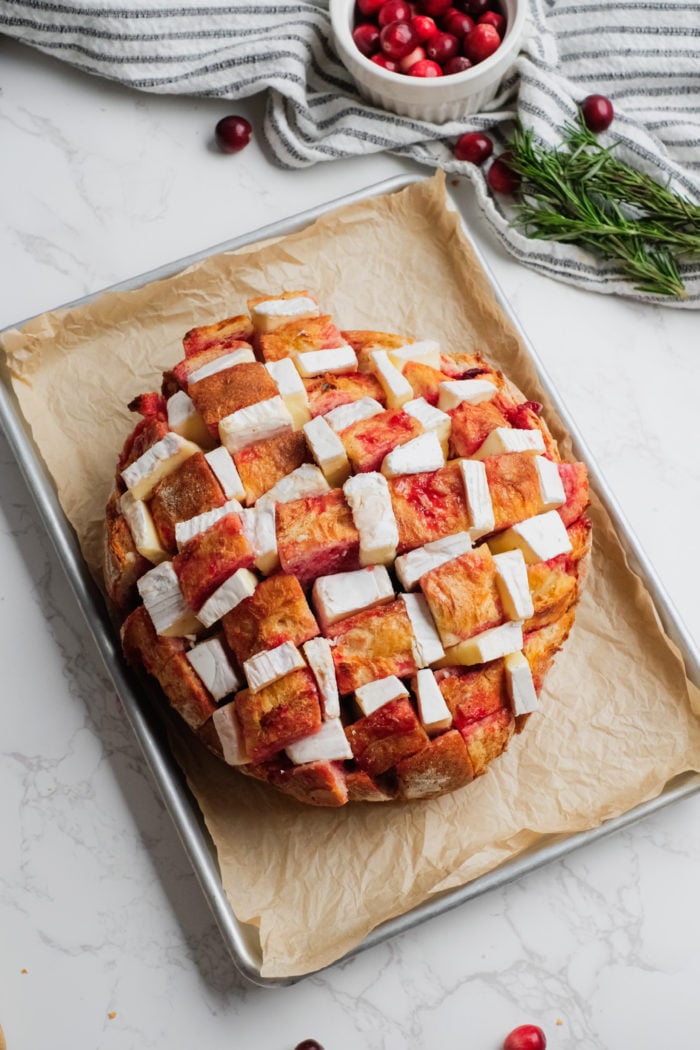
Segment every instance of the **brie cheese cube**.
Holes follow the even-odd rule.
[[[317,303],[309,297],[302,296],[291,298],[273,298],[264,300],[256,305],[251,310],[251,316],[255,329],[260,332],[269,332],[281,325],[292,321],[319,316],[320,309]]]
[[[307,393],[301,378],[292,360],[288,358],[283,358],[277,361],[266,363],[265,367],[276,384],[279,392],[294,421],[294,429],[299,431],[310,418],[310,413]]]
[[[527,568],[521,550],[513,550],[494,555],[494,562],[496,569],[496,583],[506,616],[511,620],[526,620],[534,615],[534,607],[528,581]]]
[[[279,436],[294,428],[294,421],[283,400],[279,395],[238,410],[221,420],[218,425],[221,443],[231,454],[235,454],[254,442]]]
[[[385,476],[390,477],[434,471],[443,467],[445,463],[443,450],[437,435],[433,432],[427,432],[416,437],[394,449],[385,456],[381,466],[381,471]]]
[[[439,371],[441,367],[441,353],[439,343],[433,340],[426,340],[412,343],[388,352],[390,359],[402,373],[408,361],[425,364]]]
[[[469,535],[475,540],[495,529],[495,521],[493,505],[488,485],[485,465],[478,461],[462,459],[459,462],[463,480],[466,502],[470,520]]]
[[[253,594],[258,584],[258,580],[254,573],[244,568],[238,570],[217,589],[202,606],[198,613],[198,618],[205,627],[210,627],[244,600]]]
[[[187,380],[189,386],[201,380],[242,363],[253,363],[256,359],[251,347],[240,347],[232,352],[213,359],[190,373]]]
[[[135,499],[147,499],[159,481],[173,472],[191,456],[201,451],[197,445],[175,433],[170,432],[143,453],[138,459],[123,470],[121,476]]]
[[[206,531],[218,521],[232,513],[238,513],[242,509],[237,500],[230,500],[222,506],[195,516],[184,521],[175,523],[175,536],[178,549],[180,549],[194,537]]]
[[[201,447],[207,448],[213,446],[213,440],[207,427],[188,394],[183,390],[179,390],[167,399],[166,406],[169,429]]]
[[[120,498],[119,505],[121,513],[126,521],[137,551],[145,558],[153,563],[158,564],[169,557],[168,553],[163,549],[154,523],[148,507],[144,501],[135,499],[131,493],[127,491]]]
[[[291,641],[286,641],[270,650],[264,650],[254,655],[243,663],[243,670],[248,682],[249,690],[254,693],[280,679],[292,672],[306,667],[305,660],[295,645]]]
[[[330,372],[338,374],[356,372],[358,368],[358,361],[354,349],[348,344],[340,347],[297,353],[294,358],[294,362],[302,378],[312,378]]]
[[[257,500],[255,509],[261,509],[278,503],[284,503],[311,496],[321,495],[330,491],[330,487],[322,471],[317,467],[310,464],[302,464],[283,478]]]
[[[563,483],[556,463],[543,456],[537,455],[534,460],[538,475],[543,511],[555,509],[566,502],[566,496]]]
[[[320,620],[324,630],[336,622],[358,612],[392,600],[394,596],[394,589],[387,569],[382,565],[374,565],[355,571],[345,572],[319,577],[315,580],[312,590],[312,601],[317,615]]]
[[[428,543],[396,558],[394,565],[398,577],[405,591],[412,591],[417,585],[420,578],[427,572],[458,557],[472,549],[472,543],[468,532],[460,532]]]
[[[205,458],[216,477],[227,499],[234,499],[240,501],[245,500],[245,489],[234,462],[229,452],[222,445],[205,454]]]
[[[406,593],[401,596],[411,623],[414,635],[413,644],[413,653],[418,667],[425,668],[438,661],[445,655],[444,650],[426,599],[422,594]]]
[[[354,524],[360,534],[360,565],[365,566],[391,563],[395,557],[399,538],[398,527],[394,514],[387,481],[381,473],[375,472],[356,474],[349,478],[343,486],[343,491],[352,512]]]
[[[245,509],[239,512],[243,528],[243,533],[253,550],[255,557],[255,567],[264,575],[269,575],[277,570],[280,565],[277,545],[275,505],[271,503],[263,506]]]
[[[146,609],[153,623],[156,633],[164,637],[179,637],[197,633],[203,623],[188,606],[181,591],[179,581],[171,561],[165,561],[144,574],[137,582],[137,587]]]
[[[434,666],[441,667],[457,665],[469,666],[491,661],[522,649],[523,642],[522,623],[518,621],[511,621],[483,632],[446,649],[444,658]]]
[[[434,432],[440,442],[445,458],[448,453],[448,445],[451,428],[451,419],[449,415],[433,406],[424,398],[418,398],[403,404],[403,411],[419,421],[425,432]]]
[[[511,700],[514,715],[521,715],[530,714],[538,708],[538,700],[529,663],[523,652],[517,652],[506,655],[504,662],[506,675],[506,684]]]
[[[357,400],[341,405],[325,414],[324,418],[337,434],[352,424],[379,414],[383,411],[382,405],[372,397],[364,397]]]
[[[388,408],[399,408],[414,398],[413,388],[401,372],[392,362],[387,351],[380,350],[372,352],[373,369],[386,395]]]
[[[241,687],[241,683],[230,661],[226,651],[219,637],[212,637],[196,645],[185,654],[187,659],[203,683],[215,700],[219,701]]]
[[[344,447],[340,439],[327,422],[323,416],[318,416],[305,424],[303,428],[309,449],[315,461],[332,487],[340,487],[349,475],[350,471],[350,464]]]
[[[572,548],[564,523],[556,510],[552,510],[528,519],[492,537],[486,542],[494,555],[505,551],[518,549],[522,551],[525,561],[528,565],[549,560],[561,554],[569,552]]]
[[[353,753],[339,717],[323,722],[319,731],[304,738],[287,747],[285,752],[294,764],[301,764],[318,761],[339,761],[352,758]]]
[[[498,390],[496,386],[488,380],[478,379],[464,379],[460,380],[450,380],[439,384],[438,408],[445,412],[456,408],[463,402],[475,404],[491,400],[497,394]]]
[[[453,718],[431,669],[427,668],[418,671],[415,683],[415,690],[420,721],[428,734],[432,735],[448,729],[452,724]]]
[[[235,711],[235,701],[213,711],[212,721],[222,747],[224,761],[232,766],[246,765],[249,760],[246,753],[242,732]]]
[[[384,678],[372,681],[361,686],[356,690],[355,695],[358,705],[365,716],[371,714],[390,701],[408,697],[409,693],[398,677],[394,676],[389,676]]]
[[[516,452],[525,453],[541,453],[545,452],[544,438],[540,430],[521,429],[506,427],[499,427],[491,431],[483,443],[473,454],[474,460],[482,460],[487,457],[497,455]]]
[[[326,638],[318,637],[304,643],[303,648],[304,655],[314,676],[321,699],[324,718],[328,720],[340,717],[340,700],[330,642]]]

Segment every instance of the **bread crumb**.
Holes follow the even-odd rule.
[[[560,1018],[559,1017],[556,1021],[556,1025],[560,1026],[563,1025],[563,1020]]]
[[[117,1015],[116,1011],[110,1011],[108,1014],[108,1018],[111,1020],[116,1018],[118,1016]]]
[[[455,187],[459,186],[459,181],[460,180],[455,179],[451,180],[451,184],[454,188]]]
[[[23,974],[27,974],[28,972],[29,971],[25,968],[22,968],[20,972]]]

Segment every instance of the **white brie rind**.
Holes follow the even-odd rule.
[[[411,623],[414,637],[412,646],[414,658],[418,667],[425,668],[437,662],[445,655],[443,647],[426,599],[422,594],[412,593],[405,593],[401,596]]]
[[[408,361],[427,365],[439,371],[441,367],[441,353],[439,343],[433,340],[424,340],[415,342],[393,350],[388,351],[390,359],[402,373]]]
[[[272,649],[259,652],[243,662],[243,670],[248,682],[249,690],[254,693],[282,678],[293,671],[303,669],[306,665],[305,660],[297,648],[292,642],[286,641]]]
[[[482,460],[488,457],[508,453],[545,453],[545,445],[543,436],[540,430],[521,429],[506,427],[499,427],[491,431],[483,443],[473,454],[473,459]]]
[[[534,607],[528,579],[527,568],[522,552],[518,550],[511,550],[494,555],[494,563],[496,570],[496,582],[504,611],[509,620],[526,620],[534,615]]]
[[[350,464],[344,446],[338,436],[322,416],[317,416],[304,425],[303,429],[309,449],[315,461],[332,487],[340,487],[349,475],[350,471]]]
[[[123,480],[135,499],[147,499],[159,481],[173,472],[192,455],[202,451],[199,446],[175,433],[170,432],[143,453],[138,459],[123,470],[121,474]]]
[[[392,505],[387,480],[380,472],[366,472],[349,477],[343,486],[343,492],[351,509],[354,523],[360,535],[360,564],[364,566],[381,564],[386,566],[394,560],[399,539],[398,528]]]
[[[504,661],[507,688],[510,696],[514,715],[521,715],[530,714],[538,708],[538,700],[529,663],[523,652],[514,652],[506,656]]]
[[[144,501],[135,499],[131,492],[127,491],[120,497],[119,504],[120,512],[126,521],[137,551],[145,558],[154,564],[158,564],[169,557],[168,552],[163,549],[154,523],[148,507]]]
[[[156,633],[164,637],[181,637],[197,633],[203,623],[188,606],[180,588],[179,580],[171,561],[165,561],[144,574],[137,582],[137,587],[144,605],[152,621]]]
[[[282,398],[294,421],[294,429],[299,431],[310,418],[310,413],[307,393],[302,380],[291,358],[283,358],[277,361],[265,363],[265,367],[275,383]]]
[[[188,394],[183,390],[179,390],[167,399],[166,406],[169,429],[203,448],[210,448],[215,443],[205,423]]]
[[[525,561],[529,565],[550,559],[569,552],[572,548],[564,523],[556,510],[551,510],[539,515],[534,516],[490,538],[487,542],[493,555],[505,551],[518,549],[522,551]]]
[[[334,718],[323,722],[319,731],[304,738],[286,747],[286,753],[292,762],[297,765],[317,761],[339,761],[352,758],[353,753],[339,718]]]
[[[210,627],[244,600],[253,594],[258,584],[258,580],[254,573],[244,568],[238,570],[222,584],[207,600],[198,611],[198,618],[205,627]]]
[[[381,466],[381,471],[385,476],[390,477],[428,472],[437,470],[443,467],[445,463],[444,453],[438,437],[433,431],[422,434],[397,447],[386,455]]]
[[[294,429],[294,421],[283,400],[279,395],[238,410],[221,420],[218,425],[220,441],[231,454],[235,454],[254,442],[279,436]]]
[[[258,499],[255,505],[257,510],[278,503],[284,503],[307,497],[322,495],[330,491],[330,486],[323,473],[319,468],[311,464],[306,463],[297,468],[284,477]]]
[[[318,637],[304,643],[303,648],[304,655],[314,676],[321,700],[324,719],[328,720],[340,717],[340,700],[330,642],[326,638]]]
[[[392,362],[387,351],[379,350],[371,352],[372,367],[386,395],[388,408],[399,408],[414,398],[413,388],[401,372]]]
[[[544,456],[536,455],[534,460],[538,476],[543,511],[551,510],[561,506],[566,502],[566,495],[563,483],[556,463]]]
[[[375,416],[383,411],[383,407],[376,399],[369,397],[365,397],[339,406],[326,413],[323,417],[337,434],[356,422]]]
[[[280,565],[277,545],[275,503],[243,509],[239,513],[243,533],[253,550],[255,558],[255,567],[264,575],[270,575],[279,569]]]
[[[387,677],[369,682],[357,688],[355,695],[358,705],[364,716],[370,715],[390,701],[408,697],[409,693],[399,678],[395,676],[387,676]]]
[[[219,701],[241,687],[241,683],[230,661],[227,653],[219,637],[212,637],[196,645],[185,654],[187,659],[203,683],[215,700]]]
[[[238,500],[229,500],[222,506],[195,516],[182,522],[175,522],[175,536],[178,549],[180,549],[194,537],[206,531],[217,522],[230,514],[240,512],[242,508]]]
[[[512,621],[490,629],[446,649],[444,658],[434,666],[441,667],[456,665],[470,666],[487,662],[507,655],[522,649],[523,641],[522,623],[518,621]]]
[[[187,380],[188,387],[201,380],[242,363],[252,363],[256,360],[252,348],[247,346],[238,348],[230,353],[222,355],[211,360],[189,373]]]
[[[495,519],[493,505],[488,485],[485,464],[474,460],[460,459],[459,463],[464,486],[465,498],[470,521],[469,535],[475,540],[493,531],[495,527]]]
[[[448,729],[452,724],[453,718],[441,692],[433,671],[427,667],[418,671],[415,682],[415,691],[419,716],[420,720],[428,735],[433,735]]]
[[[382,565],[372,565],[363,569],[318,577],[315,581],[312,590],[312,603],[324,631],[331,625],[362,610],[390,601],[394,598],[394,589],[387,569]]]
[[[222,445],[205,454],[205,458],[219,483],[227,499],[234,499],[240,501],[245,499],[245,489],[231,455]]]
[[[302,378],[311,378],[328,373],[342,374],[358,371],[358,361],[354,350],[348,343],[340,347],[297,353],[293,360]]]
[[[447,457],[449,440],[451,428],[451,418],[448,414],[429,404],[426,399],[421,397],[412,400],[403,404],[403,411],[417,420],[422,426],[425,432],[434,432],[440,442],[445,457]]]
[[[439,384],[438,408],[445,412],[455,409],[462,403],[476,404],[486,401],[492,400],[499,390],[494,384],[487,380],[481,379],[463,379],[461,380],[450,380]]]
[[[299,296],[291,298],[274,298],[266,299],[254,306],[251,310],[251,318],[256,331],[266,333],[272,331],[281,325],[294,320],[301,320],[321,315],[318,303],[310,297]]]
[[[235,702],[231,702],[213,712],[212,721],[220,741],[225,762],[232,766],[237,766],[247,764],[249,760],[245,748],[242,732],[235,711]]]
[[[405,591],[412,591],[418,584],[419,579],[427,572],[456,558],[472,549],[472,542],[468,532],[461,532],[432,541],[395,559],[394,568],[399,579]]]

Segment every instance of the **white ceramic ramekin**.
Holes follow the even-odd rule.
[[[507,22],[506,34],[498,50],[483,62],[464,72],[437,78],[421,78],[390,72],[372,62],[359,51],[352,39],[355,0],[330,0],[330,12],[337,51],[343,63],[351,74],[362,94],[375,106],[405,116],[437,123],[443,123],[476,113],[497,94],[500,83],[515,61],[525,35],[526,17],[526,0],[500,0]]]

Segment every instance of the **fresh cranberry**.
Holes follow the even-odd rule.
[[[445,31],[452,34],[461,39],[467,35],[474,28],[474,21],[469,15],[454,8],[450,8],[442,19],[442,26]]]
[[[434,18],[438,18],[444,14],[452,5],[452,0],[423,0],[421,7],[424,14]]]
[[[491,188],[496,192],[506,194],[514,194],[518,189],[521,182],[520,175],[510,166],[509,162],[512,158],[512,153],[505,152],[493,161],[487,175],[487,180]],[[515,1047],[509,1047],[505,1050],[515,1050]]]
[[[540,1027],[530,1024],[526,1024],[518,1027],[511,1031],[506,1038],[503,1045],[503,1050],[545,1050],[547,1043],[545,1035],[543,1031]]]
[[[390,58],[399,60],[407,55],[418,45],[419,41],[416,31],[410,22],[396,21],[381,29],[380,40],[382,51]]]
[[[324,1050],[320,1043],[313,1039],[306,1039],[297,1044],[294,1050]]]
[[[371,23],[361,23],[354,29],[352,34],[353,40],[357,47],[363,55],[369,57],[379,48],[379,42],[380,32],[377,26]]]
[[[366,17],[374,17],[386,0],[357,0],[357,7],[361,14]]]
[[[506,24],[505,16],[495,11],[489,10],[479,17],[478,24],[488,24],[493,26],[497,31],[501,38],[504,36]]]
[[[588,129],[594,133],[602,132],[610,126],[614,117],[614,110],[611,101],[605,96],[594,94],[585,98],[581,105],[583,119]]]
[[[252,127],[248,120],[240,116],[233,115],[222,118],[215,126],[215,139],[220,150],[225,153],[235,153],[240,151],[248,145],[252,132]]]
[[[477,24],[474,28],[464,39],[464,51],[467,57],[475,64],[483,61],[496,51],[502,42],[499,33],[491,24]]]
[[[460,7],[473,18],[476,19],[485,13],[490,8],[490,0],[461,0]]]
[[[463,72],[471,68],[473,64],[469,59],[464,56],[455,56],[446,63],[444,67],[444,73],[447,75],[451,75]]]
[[[408,22],[411,18],[411,10],[406,0],[385,0],[382,6],[379,10],[377,21],[380,29],[394,22]]]
[[[382,51],[374,54],[370,57],[370,61],[390,72],[400,72],[399,63],[395,60],[388,58]]]
[[[411,67],[409,75],[416,77],[429,78],[439,77],[443,75],[442,67],[437,62],[426,59],[416,63]]]
[[[399,70],[403,73],[408,73],[413,65],[414,65],[419,61],[425,60],[426,56],[425,50],[421,45],[415,48],[406,56],[399,61]]]
[[[479,132],[470,132],[462,135],[457,141],[454,148],[454,155],[458,160],[480,165],[490,156],[493,150],[493,142],[488,136]]]
[[[426,56],[441,65],[456,55],[459,49],[459,42],[456,36],[448,33],[438,32],[426,42]]]
[[[419,35],[421,41],[427,40],[437,32],[437,25],[432,17],[425,15],[416,15],[412,20],[413,25]]]

